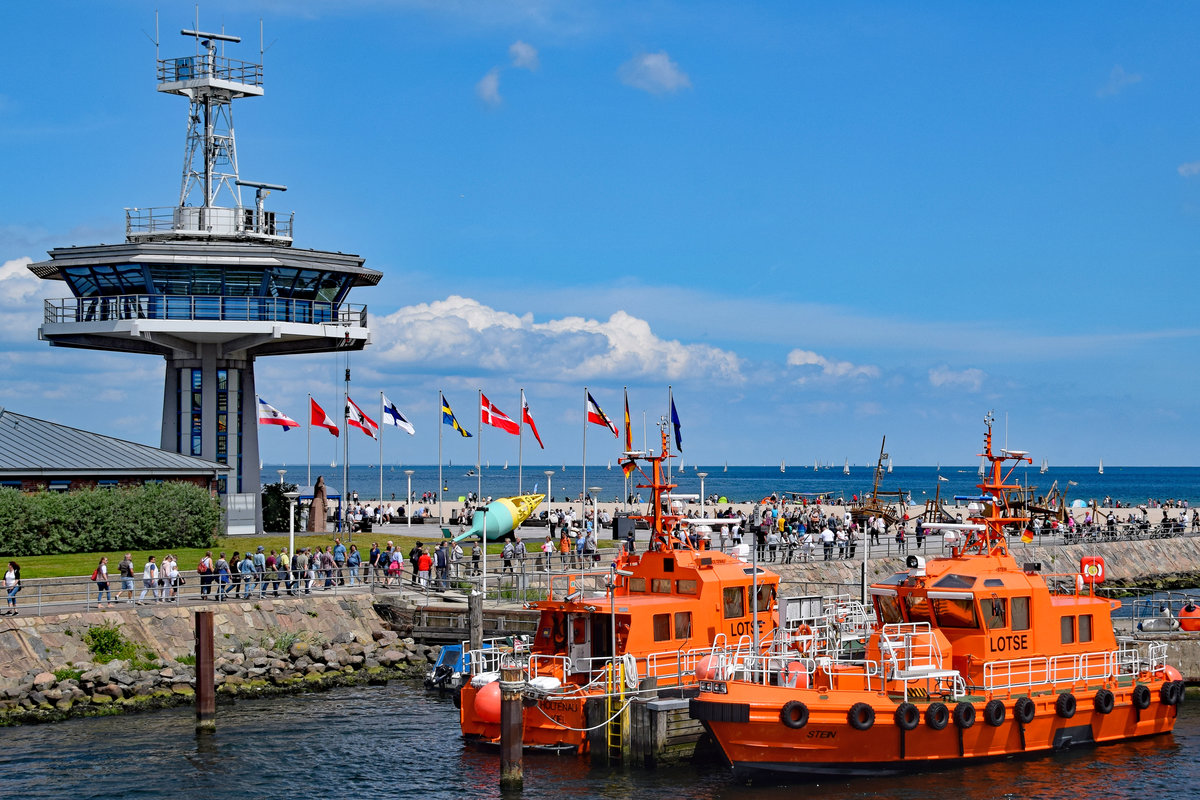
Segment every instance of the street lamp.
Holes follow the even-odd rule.
[[[554,470],[545,470],[544,473],[547,478],[547,500],[548,512],[552,512],[552,478],[554,474]]]
[[[698,472],[697,474],[700,479],[701,492],[700,493],[700,514],[701,518],[705,518],[705,502],[706,498],[705,495],[704,480],[707,476],[708,473],[704,472]]]
[[[406,515],[406,527],[411,527],[412,505],[412,499],[411,480],[415,470],[409,469],[404,470],[407,477]]]
[[[277,472],[279,475],[279,483],[281,486],[284,482],[284,476],[288,470],[285,469],[278,469]]]
[[[299,492],[294,490],[283,493],[289,502],[289,558],[291,558],[295,551],[294,543],[295,531],[295,510]]]
[[[593,525],[596,537],[598,542],[600,535],[600,522],[598,514],[598,493],[602,491],[602,487],[592,486],[587,489],[592,494],[593,510]]]

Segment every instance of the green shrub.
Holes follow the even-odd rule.
[[[83,489],[69,492],[40,492],[27,494],[11,488],[0,488],[0,555],[16,557],[73,553],[213,546],[221,524],[221,510],[218,502],[206,489],[191,484],[169,482],[136,487]]]
[[[56,669],[53,673],[57,681],[72,680],[78,680],[84,671],[67,667]]]
[[[128,660],[136,654],[136,646],[124,637],[119,624],[106,622],[100,625],[91,626],[85,634],[83,638],[94,658],[97,663],[106,663],[115,659]]]
[[[196,656],[193,654],[186,654],[178,658],[178,663],[189,666],[194,666],[196,663]]]

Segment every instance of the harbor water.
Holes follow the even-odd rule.
[[[828,493],[835,498],[867,495],[871,491],[874,465],[852,467],[848,476],[840,466],[815,470],[812,466],[772,467],[688,465],[673,475],[681,493],[701,493],[700,472],[705,472],[704,494],[725,497],[728,502],[755,502],[774,493]],[[1107,495],[1125,505],[1145,503],[1148,499],[1186,501],[1193,506],[1200,502],[1200,467],[1107,467],[1102,475],[1096,467],[1055,467],[1042,474],[1036,465],[1014,471],[1010,480],[1036,488],[1039,495],[1047,494],[1053,485],[1067,492],[1068,500],[1103,500]],[[588,465],[585,484],[581,467],[568,465],[524,465],[520,487],[526,493],[547,491],[547,471],[551,471],[550,484],[555,504],[577,499],[586,487],[600,487],[599,501],[621,501],[625,491],[623,472],[615,462],[610,470],[606,465]],[[939,491],[942,500],[977,493],[977,466],[897,466],[883,477],[880,490],[907,492],[914,504],[922,505]],[[485,498],[518,495],[518,465],[490,465],[477,476],[472,465],[444,466],[442,472],[445,504],[456,505],[468,492],[477,491]],[[402,502],[407,488],[406,469],[413,469],[412,489],[418,498],[426,490],[437,494],[438,466],[385,464],[382,471],[383,500]],[[379,496],[381,472],[378,466],[352,465],[347,471],[348,491],[357,491],[363,500]],[[263,465],[264,482],[283,468],[288,482],[304,485],[308,477],[308,465]],[[342,467],[312,465],[312,479],[322,475],[331,490],[342,490]]]
[[[498,797],[498,753],[464,745],[458,732],[457,713],[449,699],[429,695],[419,686],[395,682],[387,686],[354,688],[292,697],[245,701],[219,707],[216,735],[197,737],[191,708],[132,716],[73,720],[62,724],[0,729],[0,780],[5,796],[29,799],[141,797],[219,800],[226,798],[362,797],[443,800]],[[990,800],[998,797],[1076,800],[1080,798],[1141,797],[1200,798],[1200,703],[1183,705],[1174,734],[1096,748],[1081,748],[1040,758],[991,762],[898,777],[828,780],[809,788],[824,799],[883,797],[929,800]],[[745,785],[735,782],[726,769],[714,763],[643,770],[602,767],[577,757],[530,754],[525,759],[525,790],[520,796],[530,800],[582,798],[793,800],[803,788]]]

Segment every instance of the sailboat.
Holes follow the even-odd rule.
[[[1043,458],[1040,469],[1040,473],[1043,474],[1048,471],[1048,463],[1047,459]]]
[[[507,460],[506,460],[503,466],[503,469],[505,470],[509,469]]]
[[[607,469],[611,471],[612,467],[612,464],[610,459],[607,464]]]
[[[1102,458],[1099,463],[1099,474],[1104,474],[1104,470]]]
[[[814,471],[818,471],[819,469],[819,462],[818,460],[814,460]]]
[[[844,465],[843,474],[848,475],[850,474],[850,468],[848,462],[848,458],[847,458]]]
[[[892,461],[889,456],[886,472],[890,474],[891,473],[893,468],[892,465]]]
[[[781,460],[780,469],[781,474],[786,472],[785,464],[784,460]]]
[[[725,462],[723,470],[723,472],[727,472],[728,468],[728,466],[727,462]]]
[[[981,477],[985,476],[986,470],[986,457],[982,458],[978,470],[978,475]]]

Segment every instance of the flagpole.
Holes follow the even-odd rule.
[[[439,456],[438,475],[438,500],[439,524],[443,522],[442,499],[443,476],[442,467],[442,429],[444,425],[442,418],[443,413],[442,409],[446,407],[446,402],[443,395],[439,389],[439,398],[441,405],[438,411],[439,416],[438,425],[439,436],[438,439],[438,452]]]
[[[349,355],[347,352],[345,374],[345,386],[343,404],[344,419],[342,429],[347,434],[343,437],[343,489],[339,504],[339,520],[338,531],[348,536],[349,532],[346,526],[346,522],[348,503],[348,443],[349,397],[348,393],[350,381]]]
[[[379,441],[379,486],[378,509],[382,509],[383,495],[383,440],[382,435],[384,415],[383,400],[384,396],[382,390],[380,392],[380,410],[378,431]],[[382,512],[380,514],[382,520]]]
[[[581,508],[579,520],[582,529],[585,525],[585,499],[587,482],[586,479],[586,448],[588,421],[588,400],[589,396],[588,387],[585,385],[585,412],[583,418],[583,441],[582,464],[582,489],[580,497],[580,504]]]
[[[310,392],[309,397],[310,401],[309,416],[307,430],[306,454],[307,464],[307,486],[312,486],[311,473],[311,454],[312,400],[312,396]]]
[[[671,422],[670,411],[673,404],[673,393],[672,386],[669,384],[668,389],[669,399],[667,413],[667,420],[669,424]],[[667,459],[667,465],[668,469],[667,474],[667,484],[671,483],[672,463],[671,459]],[[668,452],[671,449],[668,445]]]
[[[524,411],[525,407],[525,399],[522,387],[520,393],[519,423],[518,440],[518,495],[522,495],[523,448]]]
[[[482,496],[481,488],[482,484],[482,418],[483,414],[482,405],[482,391],[480,387],[478,391],[477,457],[476,471],[477,481],[477,488],[476,507],[481,502]]]

